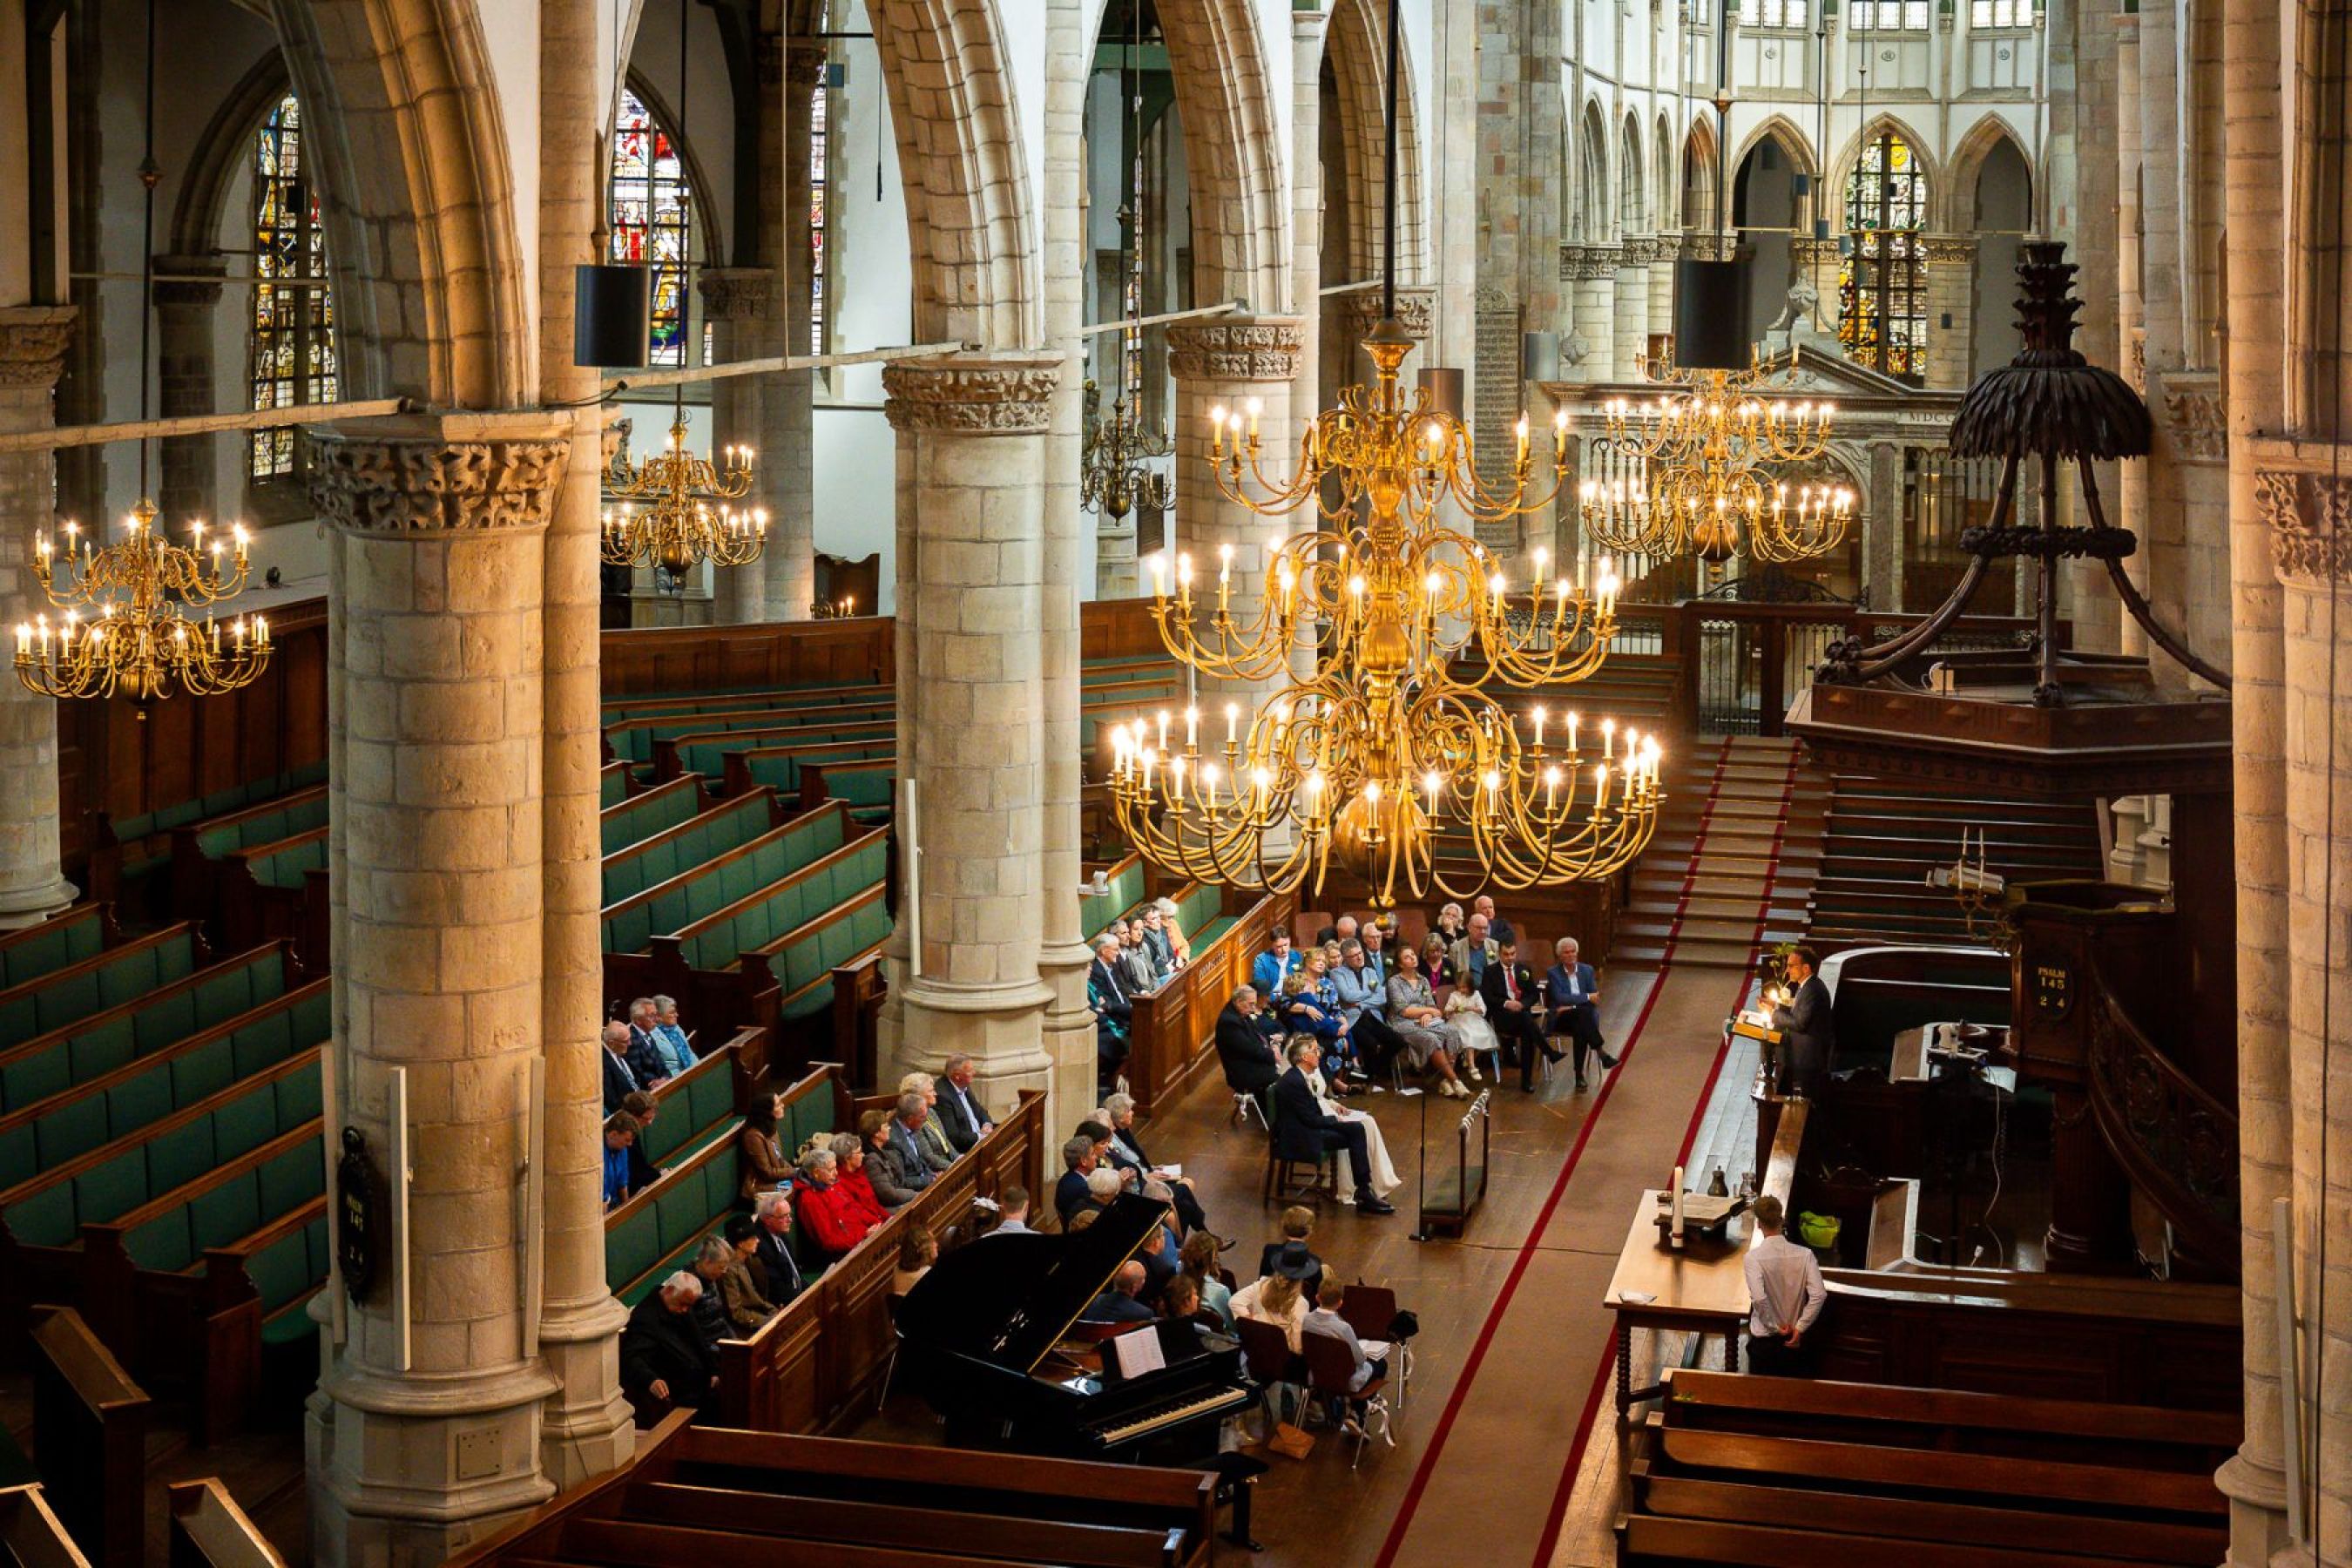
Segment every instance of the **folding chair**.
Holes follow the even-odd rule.
[[[1391,1287],[1370,1285],[1360,1280],[1347,1286],[1339,1314],[1360,1339],[1390,1341],[1390,1329],[1398,1312],[1397,1296]],[[1410,1341],[1392,1340],[1388,1375],[1398,1386],[1397,1410],[1402,1411],[1408,1401],[1412,1356]]]
[[[1318,1400],[1344,1400],[1365,1406],[1358,1426],[1356,1452],[1350,1470],[1360,1465],[1364,1446],[1375,1436],[1394,1448],[1388,1403],[1382,1395],[1386,1375],[1370,1377],[1360,1388],[1349,1388],[1357,1367],[1347,1342],[1335,1336],[1308,1331],[1302,1336],[1303,1355],[1307,1366],[1310,1394]]]
[[[1244,1369],[1259,1387],[1267,1419],[1266,1436],[1271,1436],[1274,1423],[1280,1419],[1280,1391],[1286,1387],[1295,1391],[1301,1403],[1306,1394],[1297,1359],[1290,1350],[1285,1331],[1275,1324],[1236,1317],[1234,1327],[1241,1347]]]

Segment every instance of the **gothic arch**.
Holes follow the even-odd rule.
[[[1577,198],[1578,238],[1587,244],[1607,244],[1616,236],[1614,216],[1617,205],[1610,183],[1611,159],[1608,135],[1598,100],[1594,99],[1587,100],[1579,134]]]
[[[1643,234],[1649,232],[1650,205],[1645,186],[1648,176],[1641,143],[1639,121],[1629,112],[1622,125],[1622,152],[1620,156],[1618,205],[1622,234]]]
[[[1714,207],[1718,169],[1718,143],[1715,126],[1710,119],[1696,116],[1685,141],[1683,158],[1683,188],[1679,195],[1682,226],[1687,231],[1712,231],[1717,221]]]
[[[283,99],[291,84],[284,55],[275,49],[266,51],[218,105],[197,142],[181,185],[162,248],[172,254],[202,256],[217,249],[228,192],[250,159],[256,130]]]
[[[1367,0],[1337,0],[1324,45],[1338,89],[1345,169],[1325,172],[1326,183],[1342,177],[1360,197],[1349,205],[1353,219],[1345,251],[1353,279],[1372,278],[1382,262],[1382,216],[1373,194],[1379,192],[1385,172],[1385,23]],[[1403,78],[1399,101],[1398,279],[1401,284],[1420,282],[1425,275],[1423,172],[1412,89],[1409,39],[1399,41]]]
[[[727,257],[719,218],[720,200],[673,104],[642,72],[631,66],[624,76],[628,90],[637,98],[677,149],[691,202],[691,220],[695,238],[699,242],[700,255],[688,258],[696,264],[724,265]],[[612,177],[613,138],[608,134],[603,141],[596,188],[600,204],[606,200]]]
[[[1759,122],[1740,142],[1728,165],[1735,174],[1759,144],[1769,138],[1778,142],[1797,172],[1811,174],[1818,172],[1819,164],[1815,150],[1810,138],[1786,115],[1775,113]]]
[[[1837,222],[1842,224],[1846,182],[1860,157],[1861,149],[1886,132],[1905,142],[1917,161],[1927,187],[1926,199],[1930,228],[1944,207],[1951,184],[1945,170],[1928,152],[1927,142],[1911,126],[1896,116],[1881,112],[1858,134],[1844,142],[1831,167],[1831,174],[1823,189],[1824,200],[1840,215]]]
[[[913,331],[918,341],[971,341],[999,350],[1034,346],[1043,339],[1033,210],[1012,75],[994,0],[875,0],[869,10],[906,189],[913,279]]]
[[[2027,148],[2004,116],[1996,111],[1987,113],[1969,128],[1947,161],[1948,177],[1937,183],[1931,173],[1930,199],[1931,227],[1940,232],[1965,233],[1971,229],[1978,183],[1989,156],[2004,142],[2015,152],[2037,186],[2042,175]]]
[[[1260,311],[1274,310],[1289,293],[1289,264],[1286,238],[1282,145],[1255,10],[1249,0],[1174,0],[1159,7],[1160,26],[1168,49],[1174,98],[1183,133],[1192,214],[1192,238],[1196,299],[1244,299]]]
[[[537,365],[507,137],[499,94],[468,88],[493,78],[478,12],[471,0],[278,0],[273,8],[291,86],[304,105],[309,155],[316,161],[336,293],[345,396],[366,398],[399,394],[459,407],[513,407],[530,402],[537,391]]]
[[[1650,204],[1655,231],[1662,234],[1675,232],[1680,226],[1680,195],[1676,184],[1676,166],[1674,151],[1676,144],[1668,118],[1662,112],[1657,119],[1652,142],[1652,154],[1654,171]]]

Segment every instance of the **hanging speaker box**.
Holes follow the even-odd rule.
[[[650,363],[650,325],[652,268],[638,265],[589,264],[575,268],[575,365],[605,368],[642,368]]]
[[[1746,267],[1743,262],[1678,258],[1675,270],[1673,357],[1678,366],[1694,369],[1746,370],[1752,357],[1748,321],[1748,289]]]

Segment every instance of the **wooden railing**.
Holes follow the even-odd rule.
[[[150,1401],[74,1310],[62,1307],[38,1310],[33,1328],[35,1447],[52,1508],[95,1568],[133,1568],[144,1560],[144,1509],[136,1502],[142,1495]]]
[[[1286,928],[1297,900],[1291,895],[1250,899],[1246,894],[1225,890],[1223,913],[1236,915],[1235,921],[1209,943],[1194,942],[1189,962],[1155,990],[1134,997],[1129,1056],[1123,1070],[1140,1117],[1172,1104],[1213,1057],[1215,1020],[1237,986],[1248,979],[1256,955],[1269,949],[1273,931]]]
[[[718,1425],[778,1432],[815,1432],[836,1428],[871,1393],[896,1346],[887,1300],[901,1239],[915,1227],[940,1234],[969,1220],[975,1196],[994,1196],[1003,1184],[1016,1180],[1034,1193],[1042,1191],[1045,1101],[1041,1092],[1025,1090],[1015,1110],[910,1203],[898,1211],[748,1339],[720,1341]]]
[[[2089,1022],[2090,1103],[2100,1131],[2124,1171],[2180,1235],[2184,1250],[2201,1258],[2235,1263],[2239,1250],[2239,1130],[2236,1113],[2206,1090],[2149,1039],[2125,1013],[2113,989],[2095,968],[2084,989],[2092,1011]]]

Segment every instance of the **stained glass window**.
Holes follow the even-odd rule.
[[[615,134],[610,195],[611,256],[615,263],[653,263],[651,363],[679,367],[687,363],[688,317],[687,267],[691,236],[691,195],[677,142],[635,92],[624,88]]]
[[[299,106],[290,93],[282,99],[257,132],[254,164],[256,275],[249,349],[251,408],[260,410],[334,400],[338,385],[331,293],[328,281],[323,225],[302,153]],[[296,472],[299,450],[296,431],[290,427],[252,432],[248,472],[257,480],[288,476]]]
[[[1742,28],[1760,28],[1801,30],[1809,26],[1810,0],[1739,0],[1738,19]]]
[[[1927,202],[1927,184],[1916,153],[1901,138],[1884,131],[1864,145],[1846,184],[1845,205],[1848,252],[1841,267],[1839,333],[1850,360],[1916,384],[1924,377],[1926,353],[1925,287],[1920,237]]]
[[[1925,31],[1929,26],[1929,0],[1853,0],[1848,12],[1850,28],[1854,31]]]
[[[828,353],[827,342],[829,228],[829,121],[833,94],[829,68],[814,89],[811,121],[810,212],[811,353]]]

